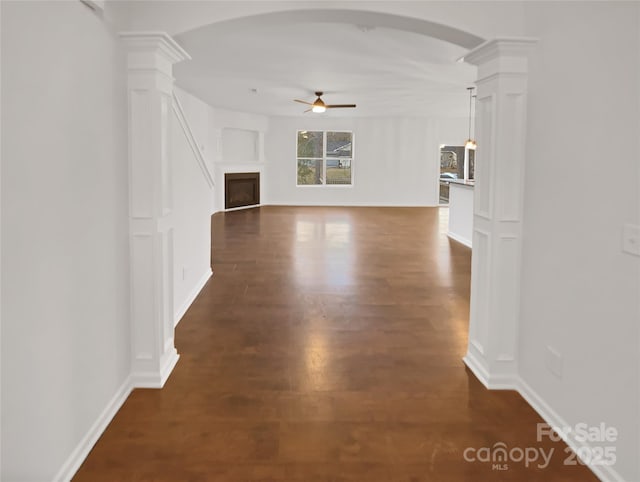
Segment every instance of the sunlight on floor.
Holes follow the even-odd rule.
[[[356,260],[356,254],[352,244],[352,228],[349,221],[329,221],[318,219],[313,221],[300,219],[295,224],[294,260],[295,276],[297,281],[305,285],[316,284],[330,286],[348,286],[354,284],[353,268]]]

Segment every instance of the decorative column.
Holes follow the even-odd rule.
[[[191,58],[168,34],[155,32],[126,32],[120,34],[127,48],[128,90],[129,183],[131,315],[132,337],[132,382],[134,387],[159,388],[163,386],[178,360],[178,355],[174,345],[173,297],[173,224],[172,176],[170,164],[170,144],[173,83],[172,68],[174,63]]]
[[[517,362],[522,232],[522,212],[524,181],[528,54],[537,42],[532,39],[498,39],[486,42],[467,54],[464,60],[478,67],[477,93],[476,104],[477,147],[475,163],[474,215],[469,343],[464,362],[488,388],[515,388],[518,374]]]

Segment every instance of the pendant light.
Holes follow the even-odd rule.
[[[476,87],[468,87],[467,89],[469,92],[469,111],[468,138],[465,144],[465,148],[475,150],[476,148],[476,142],[472,138],[471,134],[472,118],[472,101],[475,96],[473,95],[473,91]]]

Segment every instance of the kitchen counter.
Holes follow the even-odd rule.
[[[454,180],[450,180],[449,203],[449,219],[448,236],[470,248],[472,247],[473,224],[473,213],[474,181]]]
[[[461,179],[453,179],[449,181],[451,184],[455,184],[460,186],[473,187],[474,187],[475,183],[475,181],[473,180],[469,180],[465,181]]]

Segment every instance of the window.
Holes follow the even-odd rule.
[[[353,136],[352,132],[324,131],[307,131],[303,130],[297,132],[297,185],[352,185]]]

